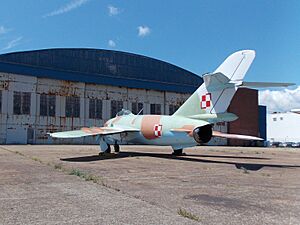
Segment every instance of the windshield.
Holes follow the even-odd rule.
[[[123,109],[119,112],[118,112],[116,116],[121,116],[133,114],[132,113],[130,110]]]

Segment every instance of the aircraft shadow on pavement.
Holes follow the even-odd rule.
[[[267,164],[261,163],[241,163],[229,161],[219,160],[221,161],[210,159],[203,159],[208,157],[215,158],[226,159],[230,158],[235,159],[246,159],[265,160],[269,160],[270,158],[249,157],[245,156],[246,157],[236,156],[226,156],[220,155],[216,156],[206,155],[197,155],[189,154],[182,156],[174,156],[168,153],[160,153],[138,152],[121,152],[117,154],[111,154],[99,156],[100,155],[94,155],[77,157],[69,158],[62,158],[61,161],[74,162],[88,162],[105,160],[109,160],[125,158],[132,157],[151,157],[168,159],[175,160],[181,160],[193,162],[206,163],[225,164],[234,165],[238,169],[257,171],[264,167],[279,168],[300,168],[300,166],[294,165]]]

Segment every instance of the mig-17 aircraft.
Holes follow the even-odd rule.
[[[173,115],[135,115],[128,110],[123,110],[114,117],[106,122],[103,127],[84,127],[78,130],[50,133],[50,136],[56,138],[79,138],[89,136],[98,136],[100,141],[100,154],[111,152],[111,145],[113,145],[115,152],[120,152],[120,145],[148,145],[171,146],[173,150],[173,155],[182,155],[184,148],[200,145],[208,142],[215,137],[251,140],[264,140],[258,137],[238,134],[228,134],[213,130],[214,124],[220,122],[230,122],[239,118],[234,114],[226,112],[231,101],[238,88],[249,87],[271,87],[288,86],[292,84],[288,83],[243,82],[244,77],[255,57],[255,51],[251,50],[244,50],[233,53],[212,73],[203,75],[203,83],[181,106]]]

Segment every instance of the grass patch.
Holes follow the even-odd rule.
[[[85,180],[86,181],[92,181],[94,183],[100,184],[104,186],[107,186],[104,182],[102,178],[101,177],[90,174],[88,174],[84,172],[77,169],[74,169],[69,172],[69,175],[74,175],[79,177]]]
[[[23,156],[26,156],[24,154],[18,151],[15,151],[16,154]]]
[[[62,164],[55,164],[54,167],[54,169],[58,170],[62,170],[63,168],[62,169]]]
[[[83,178],[85,178],[83,177],[87,175],[83,172],[77,169],[72,169],[69,173],[69,175],[73,175]]]
[[[40,163],[43,163],[42,160],[36,157],[32,157],[31,159]]]
[[[179,208],[177,212],[177,214],[183,217],[196,221],[200,222],[200,218],[199,217],[195,215],[190,212],[189,212],[186,210],[182,208]]]
[[[231,188],[236,188],[236,185],[231,184],[227,184],[226,187]]]
[[[87,181],[91,181],[95,183],[101,183],[103,185],[104,184],[103,180],[99,177],[94,175],[88,175],[84,176],[84,179]]]

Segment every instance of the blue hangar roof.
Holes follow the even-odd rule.
[[[204,82],[202,78],[195,74],[174,65],[152,58],[125,52],[97,49],[91,49],[64,48],[60,49],[49,49],[9,53],[0,55],[0,72],[12,73],[26,75],[56,79],[117,86],[123,86],[133,88],[151,89],[165,91],[170,91],[186,93],[191,93]]]

